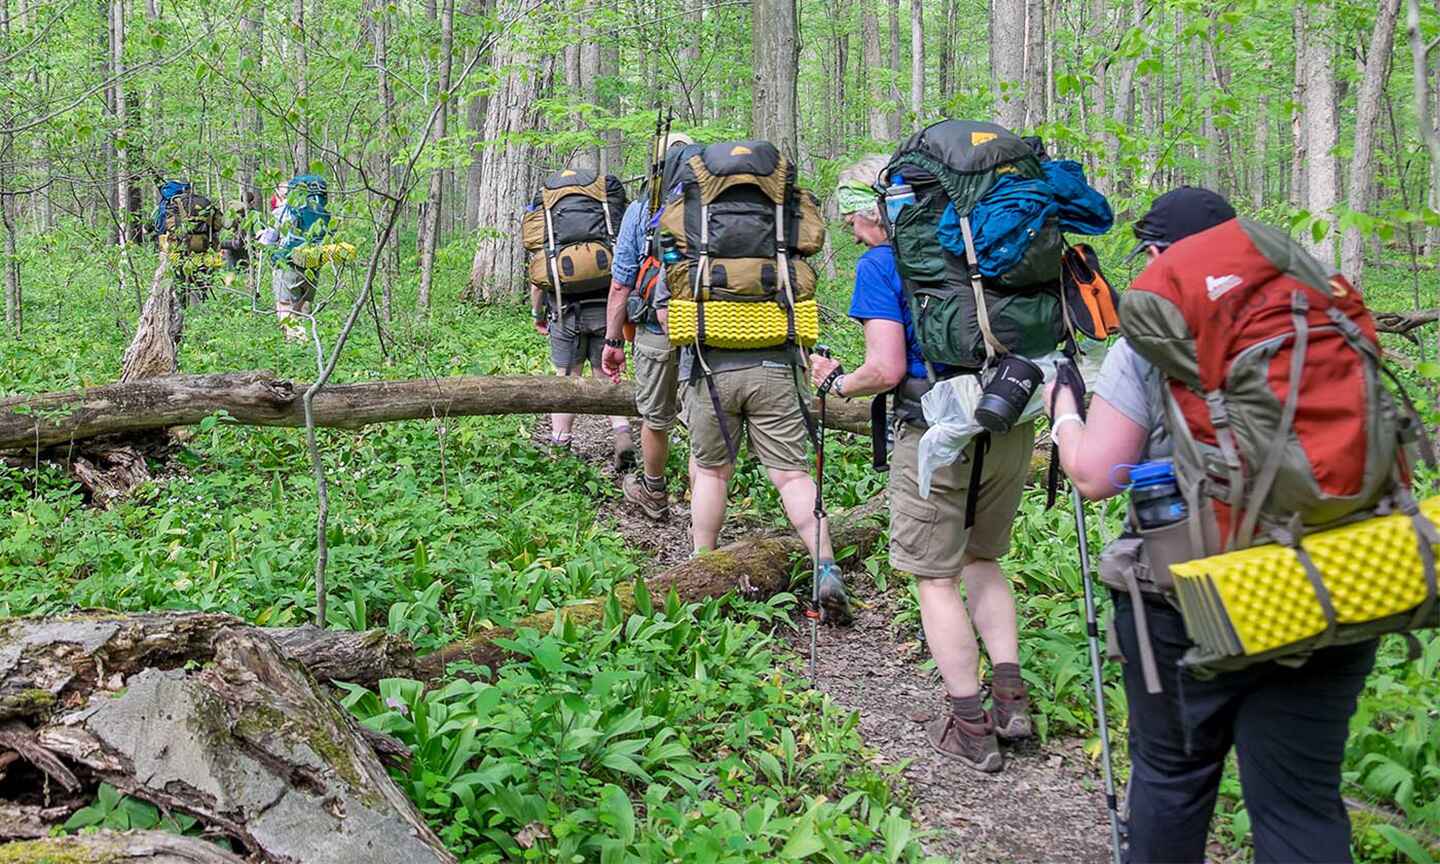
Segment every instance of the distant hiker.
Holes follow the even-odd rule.
[[[218,268],[218,262],[213,259],[223,221],[219,208],[207,197],[195,191],[188,180],[160,180],[157,184],[157,207],[154,218],[153,232],[161,249],[172,258],[172,269],[177,285],[183,286],[180,295],[182,302],[198,301],[207,289],[210,271]]]
[[[228,271],[234,271],[248,265],[252,240],[249,229],[253,220],[251,214],[256,212],[249,209],[242,203],[237,203],[230,211],[229,216],[220,234],[219,247],[222,254],[224,268]]]
[[[1124,665],[1132,769],[1129,792],[1129,859],[1134,862],[1204,862],[1207,837],[1227,754],[1234,748],[1257,862],[1349,862],[1350,825],[1339,788],[1349,722],[1376,654],[1374,637],[1213,674],[1196,675],[1197,656],[1175,593],[1169,565],[1252,544],[1250,539],[1298,543],[1300,532],[1373,513],[1379,503],[1407,513],[1408,488],[1397,480],[1396,412],[1373,367],[1380,353],[1368,311],[1347,282],[1297,246],[1285,232],[1239,218],[1225,198],[1205,189],[1182,187],[1160,196],[1133,228],[1148,263],[1120,304],[1121,339],[1107,351],[1085,419],[1070,390],[1055,387],[1051,428],[1061,465],[1082,496],[1107,499],[1134,482],[1126,533],[1101,556],[1101,574],[1115,601],[1113,630]],[[1158,473],[1167,481],[1170,499],[1163,512],[1141,507],[1140,477]]]
[[[654,243],[659,207],[652,213],[651,201],[663,201],[666,178],[672,179],[686,157],[699,151],[688,136],[673,132],[657,143],[654,165],[661,170],[651,172],[649,194],[630,203],[625,212],[616,242],[606,314],[605,346],[602,359],[602,372],[618,383],[626,363],[624,338],[629,324],[633,334],[637,409],[641,420],[642,471],[627,474],[623,481],[623,496],[653,520],[664,520],[669,514],[666,469],[670,446],[670,433],[678,421],[678,353],[665,334],[654,309],[654,288],[664,273]]]
[[[971,498],[976,444],[970,445],[964,458],[934,473],[929,498],[920,496],[917,473],[919,440],[926,427],[918,400],[929,387],[926,363],[880,210],[883,202],[876,187],[889,159],[874,155],[841,172],[837,194],[839,211],[857,242],[869,248],[858,261],[849,314],[862,324],[865,340],[865,362],[845,373],[836,360],[811,356],[811,377],[818,387],[829,381],[830,393],[848,398],[895,393],[894,448],[889,472],[890,562],[893,568],[916,576],[926,641],[940,671],[949,699],[949,711],[928,730],[935,749],[981,771],[999,771],[1003,763],[996,738],[1028,738],[1032,730],[1027,690],[1020,673],[1015,605],[1009,583],[996,562],[1009,548],[1012,525],[1029,471],[1034,435],[1030,422],[991,438],[976,496]],[[982,638],[993,669],[991,713],[983,708],[976,630]],[[943,377],[951,370],[935,363],[929,371]]]
[[[305,174],[295,177],[289,183],[276,186],[277,197],[283,189],[286,197],[272,209],[273,223],[259,241],[271,247],[272,281],[277,319],[288,341],[304,341],[308,334],[305,323],[316,293],[316,277],[323,258],[307,254],[323,244],[329,228],[328,187],[326,180],[318,175]]]
[[[814,300],[816,274],[803,258],[818,253],[824,243],[824,224],[814,195],[796,187],[794,165],[766,140],[715,143],[692,155],[676,173],[676,188],[667,198],[658,228],[658,243],[667,272],[655,287],[656,307],[672,343],[682,347],[679,372],[683,385],[683,413],[691,438],[692,541],[697,554],[715,549],[725,515],[728,482],[733,473],[742,436],[778,491],[787,516],[816,561],[823,617],[837,622],[848,618],[848,604],[826,525],[818,525],[814,514],[816,486],[808,471],[807,439],[815,439],[807,388],[803,387],[804,346],[813,345],[818,337],[818,309]]]
[[[611,279],[612,255],[626,200],[623,184],[613,175],[600,176],[590,170],[566,169],[547,176],[522,219],[522,240],[529,257],[530,306],[536,331],[549,339],[552,364],[559,376],[581,376],[588,361],[594,376],[602,376],[602,357],[606,328],[606,298]],[[634,465],[635,455],[628,417],[611,417],[614,468],[622,474]],[[566,452],[572,445],[573,413],[551,414],[551,447]]]

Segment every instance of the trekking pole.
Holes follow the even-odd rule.
[[[816,522],[814,552],[812,556],[812,604],[806,616],[810,618],[811,644],[809,662],[812,687],[816,680],[816,664],[818,645],[818,622],[820,614],[820,593],[819,589],[820,569],[820,552],[825,511],[823,503],[824,453],[827,388],[821,388],[817,393],[819,406],[816,442],[816,486],[814,512]],[[831,350],[825,345],[816,345],[813,350],[818,356],[831,357]]]
[[[1112,767],[1112,759],[1107,718],[1105,707],[1098,621],[1092,582],[1084,504],[1077,486],[1071,482],[1071,497],[1074,510],[1082,575],[1082,581],[1088,643],[1095,700],[1096,715],[1101,746],[1103,779],[1110,821],[1113,864],[1122,864],[1122,854],[1119,812]],[[1058,377],[1057,386],[1068,386],[1075,398],[1078,413],[1084,417],[1083,382],[1073,364],[1073,374],[1061,373]],[[1058,460],[1058,453],[1053,456]]]

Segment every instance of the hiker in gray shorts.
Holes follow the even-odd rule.
[[[588,361],[593,375],[601,376],[601,359],[605,328],[605,297],[567,300],[557,316],[550,294],[532,285],[531,304],[534,327],[538,333],[548,338],[552,365],[559,376],[581,376]],[[613,465],[621,473],[634,463],[634,452],[628,417],[610,417],[614,438]],[[571,448],[574,413],[552,413],[551,418],[551,446],[560,452]]]

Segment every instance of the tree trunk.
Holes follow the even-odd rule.
[[[798,159],[799,154],[796,109],[798,59],[798,20],[795,0],[753,0],[751,20],[752,56],[754,70],[752,127],[756,136],[769,140],[792,160]]]
[[[1269,158],[1270,118],[1270,91],[1267,83],[1263,82],[1260,88],[1254,131],[1255,151],[1255,162],[1250,184],[1252,210],[1259,212],[1265,204],[1267,174]],[[1263,79],[1268,79],[1271,68],[1271,61],[1267,58],[1263,64],[1261,73]]]
[[[1308,205],[1308,189],[1307,170],[1309,151],[1309,145],[1304,111],[1308,100],[1308,26],[1307,3],[1297,2],[1294,7],[1292,26],[1295,61],[1294,85],[1292,92],[1292,156],[1290,172],[1290,201],[1293,208],[1302,209]]]
[[[13,136],[8,133],[0,137],[0,224],[4,230],[3,259],[0,264],[4,277],[5,312],[7,328],[13,337],[17,338],[23,333],[23,305],[16,237],[17,230],[14,212],[16,208],[14,195],[8,191],[9,173],[8,167],[13,157]],[[9,123],[8,110],[4,120]]]
[[[263,140],[264,125],[260,99],[253,99],[249,101],[249,140],[242,143],[240,182],[244,204],[248,210],[264,211],[265,196],[260,188],[258,179],[260,149],[256,143]],[[264,5],[258,4],[240,20],[240,44],[241,56],[250,63],[251,69],[242,75],[243,80],[263,80],[263,31]]]
[[[862,77],[866,83],[868,134],[873,141],[890,144],[894,141],[889,131],[882,78],[875,73],[883,68],[882,63],[878,20],[874,6],[875,0],[860,0],[863,37],[862,58],[864,62]]]
[[[1044,47],[1046,40],[1044,0],[1025,0],[1024,11],[1024,23],[1025,37],[1023,62],[1025,86],[1025,118],[1022,126],[1028,130],[1044,121],[1045,113],[1045,103],[1047,82],[1044,61]]]
[[[888,36],[889,60],[889,91],[888,98],[890,109],[887,113],[889,140],[894,141],[900,137],[904,102],[899,85],[902,75],[900,23],[900,0],[888,0],[889,24]]]
[[[995,104],[994,116],[997,123],[1018,133],[1024,129],[1026,111],[1024,53],[1025,40],[1025,12],[1027,0],[991,0],[989,55]]]
[[[519,240],[520,203],[528,199],[540,173],[534,145],[518,137],[536,128],[541,96],[548,90],[553,74],[553,55],[531,56],[529,39],[509,33],[495,45],[492,66],[500,80],[488,101],[481,174],[486,179],[477,209],[477,224],[481,235],[473,258],[469,284],[472,298],[488,301],[514,296],[523,282],[525,259]],[[503,21],[516,17],[524,8],[523,0],[497,0],[497,13]]]
[[[431,172],[420,256],[420,282],[417,297],[417,311],[422,315],[428,314],[434,269],[434,261],[440,238],[443,188],[446,171],[437,165]],[[455,0],[444,0],[441,16],[441,37],[439,82],[435,97],[441,104],[429,136],[432,145],[443,140],[446,136],[453,48],[453,25]]]
[[[294,44],[294,60],[291,67],[296,75],[297,101],[302,107],[299,113],[299,125],[295,131],[296,137],[294,156],[296,174],[308,172],[311,161],[310,126],[310,111],[308,101],[308,35],[305,29],[305,0],[293,0],[291,21]]]
[[[918,126],[922,124],[924,116],[925,76],[924,42],[924,13],[923,0],[910,0],[911,18],[911,89],[910,98],[911,126]]]
[[[172,376],[178,372],[178,346],[182,333],[183,313],[175,298],[175,288],[166,278],[167,256],[161,255],[144,308],[138,322],[136,332],[123,356],[120,383],[130,383],[149,378]]]
[[[28,693],[31,707],[7,727],[27,760],[65,786],[68,766],[78,766],[89,782],[103,782],[168,811],[186,812],[239,843],[257,861],[432,862],[454,864],[455,860],[387,773],[374,746],[382,736],[362,728],[309,674],[259,628],[224,626],[204,637],[204,615],[148,615],[114,619],[82,618],[26,621],[0,636],[0,694]],[[391,740],[384,749],[393,754],[404,749]]]
[[[1356,128],[1349,175],[1349,209],[1359,213],[1367,212],[1373,204],[1376,170],[1372,163],[1383,93],[1388,79],[1401,0],[1381,0],[1365,61],[1363,77],[1356,104]],[[1358,287],[1363,288],[1364,266],[1364,237],[1358,228],[1349,227],[1343,233],[1341,271]]]
[[[939,42],[938,67],[938,99],[942,105],[949,100],[951,84],[952,50],[956,21],[956,10],[959,0],[943,0],[942,30]]]
[[[1335,22],[1335,0],[1321,0],[1310,7],[1310,25],[1313,32],[1306,41],[1306,94],[1304,106],[1308,154],[1307,175],[1307,209],[1315,218],[1329,221],[1329,230],[1319,242],[1315,241],[1312,234],[1302,238],[1313,255],[1326,265],[1334,266],[1336,257],[1336,209],[1339,199],[1337,157],[1335,151],[1338,140],[1338,121],[1336,107],[1333,53],[1329,39],[1322,37]]]
[[[1119,78],[1116,88],[1116,99],[1112,116],[1115,124],[1133,134],[1136,113],[1135,108],[1136,89],[1134,85],[1135,74],[1143,55],[1123,60],[1119,69]],[[1129,192],[1134,179],[1128,167],[1116,167],[1113,183],[1114,190],[1123,194]],[[1133,0],[1131,26],[1137,28],[1145,26],[1146,10],[1146,0]],[[1118,139],[1115,133],[1109,131],[1105,138],[1108,153],[1117,153],[1119,146]],[[1146,27],[1147,32],[1153,31],[1153,27]]]
[[[43,448],[102,435],[135,433],[197,423],[220,410],[228,413],[228,419],[241,424],[296,427],[305,425],[301,396],[308,384],[279,379],[263,371],[204,375],[183,375],[107,385],[84,390],[0,399],[0,451]],[[636,416],[633,386],[628,382],[617,385],[594,378],[539,376],[485,376],[383,381],[328,386],[314,397],[315,424],[330,428],[358,428],[374,422],[502,414],[540,414],[562,411],[582,414]],[[831,402],[826,422],[834,428],[869,433],[868,408],[861,403]]]

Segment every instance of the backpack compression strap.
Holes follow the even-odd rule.
[[[984,292],[983,283],[978,264],[978,257],[975,249],[971,224],[968,215],[960,217],[960,224],[966,250],[966,254],[972,289],[976,304],[977,322],[982,334],[986,350],[986,366],[998,354],[1007,353],[1007,349],[997,339],[992,331]]]
[[[556,307],[555,312],[557,321],[563,317],[563,307],[558,263],[556,259],[557,252],[550,207],[542,203],[542,207],[547,235],[546,251],[547,265],[551,273],[552,282],[555,295]]]

